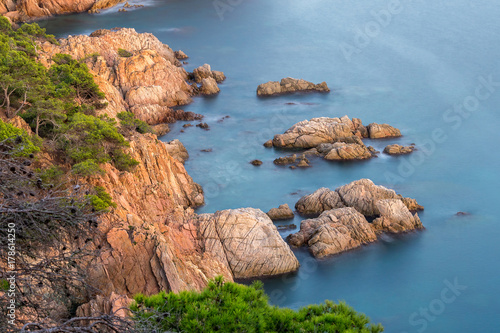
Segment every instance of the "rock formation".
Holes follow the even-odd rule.
[[[318,215],[325,211],[338,208],[343,208],[345,206],[338,192],[337,191],[333,191],[327,188],[321,188],[311,194],[304,196],[296,203],[295,208],[297,211],[303,215]]]
[[[220,256],[221,260],[226,260],[235,278],[247,278],[260,276],[281,274],[297,270],[299,266],[298,261],[288,246],[283,240],[269,217],[260,210],[251,208],[240,208],[242,209],[220,211],[213,214],[201,214],[199,218],[201,236],[204,240],[205,250]]]
[[[328,118],[324,117],[305,120],[295,124],[282,134],[275,135],[272,141],[267,141],[263,146],[268,147],[310,149],[305,153],[320,156],[328,160],[359,160],[368,159],[378,153],[372,147],[368,147],[363,143],[362,138],[373,137],[378,138],[400,136],[400,131],[392,126],[385,124],[381,125],[373,123],[363,127],[361,120],[357,118],[351,119],[347,116],[339,118]]]
[[[166,149],[171,156],[182,163],[183,163],[189,158],[189,154],[187,150],[181,142],[177,139],[176,139],[166,143],[165,142]]]
[[[363,215],[358,212],[353,208],[348,207],[326,211],[317,218],[302,221],[299,232],[289,236],[289,243],[295,246],[301,246],[307,244],[312,254],[316,257],[322,257],[343,252],[378,240],[374,230]]]
[[[397,233],[407,232],[424,228],[419,218],[418,214],[412,214],[400,199],[384,199],[376,202],[377,207],[381,215],[371,223],[375,230],[384,232]]]
[[[291,219],[295,216],[294,215],[293,211],[289,208],[288,204],[285,204],[281,205],[277,208],[273,208],[268,211],[267,214],[271,219],[272,220],[282,220]]]
[[[373,139],[383,138],[396,137],[400,137],[401,135],[400,131],[397,129],[387,124],[380,124],[372,123],[367,126],[369,137]]]
[[[402,146],[398,144],[392,144],[385,147],[384,152],[385,153],[391,155],[399,155],[412,153],[415,149],[414,145],[406,146]]]
[[[40,18],[63,14],[78,13],[89,11],[89,12],[94,13],[99,12],[100,10],[112,7],[119,3],[124,2],[124,0],[35,0],[0,0],[0,14],[4,15],[15,22],[25,22]]]
[[[288,240],[291,245],[298,246],[307,245],[314,257],[321,257],[346,251],[377,240],[377,235],[384,232],[393,233],[402,233],[424,228],[417,214],[412,214],[409,210],[424,209],[413,199],[405,198],[384,187],[375,185],[371,180],[362,179],[340,187],[333,191],[327,188],[322,188],[311,194],[301,198],[295,205],[296,210],[305,215],[314,215],[321,214],[319,217],[302,221],[299,232],[289,236]],[[368,222],[367,218],[375,218],[372,223]]]
[[[301,91],[308,91],[329,92],[330,90],[325,81],[319,84],[315,84],[311,82],[306,81],[302,79],[296,79],[288,77],[289,78],[283,78],[281,82],[275,81],[270,81],[266,83],[259,85],[257,89],[257,96],[269,96],[296,92]]]
[[[203,116],[181,110],[173,110],[172,106],[183,105],[191,102],[191,98],[196,92],[188,83],[189,75],[181,66],[174,51],[167,45],[163,44],[154,35],[147,33],[138,33],[133,29],[120,28],[109,30],[98,30],[87,36],[72,36],[60,40],[60,45],[54,45],[47,42],[40,45],[40,61],[47,67],[52,64],[52,57],[58,53],[66,53],[86,63],[100,88],[105,93],[108,106],[98,112],[115,118],[117,113],[124,111],[130,111],[139,119],[153,125],[163,123],[171,123],[177,120],[200,120]],[[202,90],[212,93],[219,87],[211,81]],[[119,50],[126,50],[131,56],[126,56]]]
[[[181,162],[172,157],[167,146],[181,146],[174,141],[168,145],[156,140],[155,135],[147,134],[134,137],[130,144],[129,153],[141,163],[131,172],[120,172],[107,163],[103,167],[106,173],[92,184],[104,187],[118,206],[103,217],[99,226],[103,235],[101,255],[93,264],[89,274],[96,287],[103,291],[103,295],[108,296],[113,293],[130,296],[138,292],[150,294],[165,290],[179,291],[192,289],[201,290],[211,278],[221,274],[229,281],[240,278],[279,274],[296,270],[299,263],[288,246],[283,240],[267,215],[259,210],[251,209],[226,210],[212,214],[196,215],[191,208],[203,204],[203,193],[201,187],[192,181]]]

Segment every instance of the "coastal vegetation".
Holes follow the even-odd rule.
[[[358,313],[344,303],[336,304],[328,300],[321,304],[304,307],[296,311],[269,305],[268,299],[263,290],[263,282],[257,281],[249,286],[224,281],[223,277],[216,277],[202,292],[186,291],[177,294],[164,292],[151,296],[137,295],[131,307],[135,314],[134,319],[138,324],[138,330],[145,326],[158,332],[226,332],[353,332],[374,333],[383,331],[383,326],[370,324],[366,316]]]

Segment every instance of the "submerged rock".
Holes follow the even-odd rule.
[[[273,220],[280,220],[291,219],[295,216],[294,215],[293,211],[289,208],[288,204],[285,204],[281,205],[277,208],[273,208],[267,212],[267,215]]]
[[[288,93],[292,93],[300,91],[308,91],[329,92],[330,90],[325,81],[319,84],[315,84],[311,82],[306,81],[302,79],[296,79],[288,77],[289,78],[283,78],[281,82],[275,81],[270,81],[266,83],[259,85],[257,89],[257,96],[269,96]]]
[[[209,130],[210,129],[208,124],[206,123],[200,123],[195,126],[205,130]]]

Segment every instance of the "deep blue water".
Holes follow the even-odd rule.
[[[500,156],[498,152],[500,118],[498,112],[500,101],[500,6],[496,1],[425,1],[257,0],[223,0],[214,3],[228,5],[232,9],[218,14],[212,1],[200,0],[150,1],[148,7],[126,13],[117,13],[115,8],[100,15],[83,15],[60,17],[42,23],[49,31],[60,36],[88,33],[100,28],[132,27],[141,32],[151,32],[174,49],[181,49],[190,56],[188,70],[204,63],[210,63],[213,69],[224,71],[228,78],[221,86],[221,92],[216,98],[198,98],[185,109],[205,115],[210,131],[193,127],[180,134],[182,123],[175,124],[163,140],[181,139],[191,154],[185,166],[190,174],[206,190],[206,204],[199,212],[241,207],[255,207],[266,211],[283,203],[293,206],[299,197],[324,186],[333,188],[359,178],[368,178],[418,200],[426,209],[420,216],[427,231],[396,237],[385,237],[383,241],[339,256],[317,261],[304,250],[295,251],[302,265],[298,274],[265,280],[265,288],[274,304],[295,308],[326,299],[343,300],[385,327],[387,332],[498,332],[498,314],[500,310],[500,241],[500,225],[497,217]],[[401,129],[404,137],[395,140],[370,142],[380,150],[388,143],[416,144],[421,150],[408,157],[381,157],[360,163],[330,163],[317,159],[307,171],[276,167],[271,161],[284,153],[263,148],[262,143],[299,121],[319,116],[342,116],[346,114],[370,122],[389,123]],[[256,97],[255,90],[258,84],[287,76],[318,82],[326,81],[333,92],[327,95],[311,94],[262,99]],[[381,24],[376,22],[374,14],[390,10],[394,13]],[[265,163],[257,168],[247,163],[256,157]],[[466,287],[451,293],[448,283]],[[457,211],[470,212],[471,216],[455,217]],[[359,37],[359,29],[368,31],[369,37]],[[231,117],[220,123],[216,121],[227,115]],[[212,153],[199,152],[212,147]]]

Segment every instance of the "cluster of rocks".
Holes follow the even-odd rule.
[[[293,154],[293,155],[283,157],[279,157],[272,162],[277,165],[283,165],[281,166],[289,165],[289,167],[293,169],[298,167],[305,168],[303,167],[308,167],[310,166],[310,162],[307,158],[305,154],[301,154],[298,158],[297,154]]]
[[[123,8],[121,8],[117,11],[122,12],[127,12],[127,9],[135,9],[144,7],[145,6],[140,4],[132,5],[127,1],[123,6]],[[124,0],[119,1],[121,2]]]
[[[303,154],[320,156],[328,160],[361,160],[368,159],[376,155],[377,151],[373,147],[365,145],[361,138],[370,138],[374,139],[383,138],[400,137],[401,133],[398,129],[386,124],[382,124],[372,123],[366,126],[363,125],[360,119],[356,118],[351,119],[347,116],[339,118],[330,118],[324,117],[307,120],[302,121],[294,125],[282,134],[275,135],[273,139],[268,141],[263,145],[266,147],[274,147],[284,149],[309,149]],[[285,157],[280,160],[288,160],[292,157]]]
[[[193,73],[190,73],[190,77],[194,82],[192,85],[194,91],[198,92],[203,95],[213,95],[219,93],[220,90],[217,84],[223,82],[226,78],[223,72],[217,71],[212,71],[210,65],[206,64],[194,69]],[[197,85],[200,84],[200,86]]]
[[[280,82],[276,81],[270,81],[266,83],[260,84],[257,89],[257,96],[270,96],[275,95],[292,93],[302,91],[310,91],[327,92],[331,92],[325,81],[319,84],[315,84],[311,82],[300,79],[296,79],[289,77],[283,78]]]
[[[295,207],[298,212],[304,215],[314,215],[319,217],[303,220],[300,227],[300,231],[288,237],[288,242],[294,246],[300,246],[307,245],[314,257],[322,257],[343,252],[376,241],[381,233],[403,233],[424,228],[416,212],[423,209],[415,199],[405,198],[393,191],[382,186],[378,186],[368,179],[362,179],[340,187],[333,191],[327,188],[322,188],[311,194],[303,197],[296,203]]]

